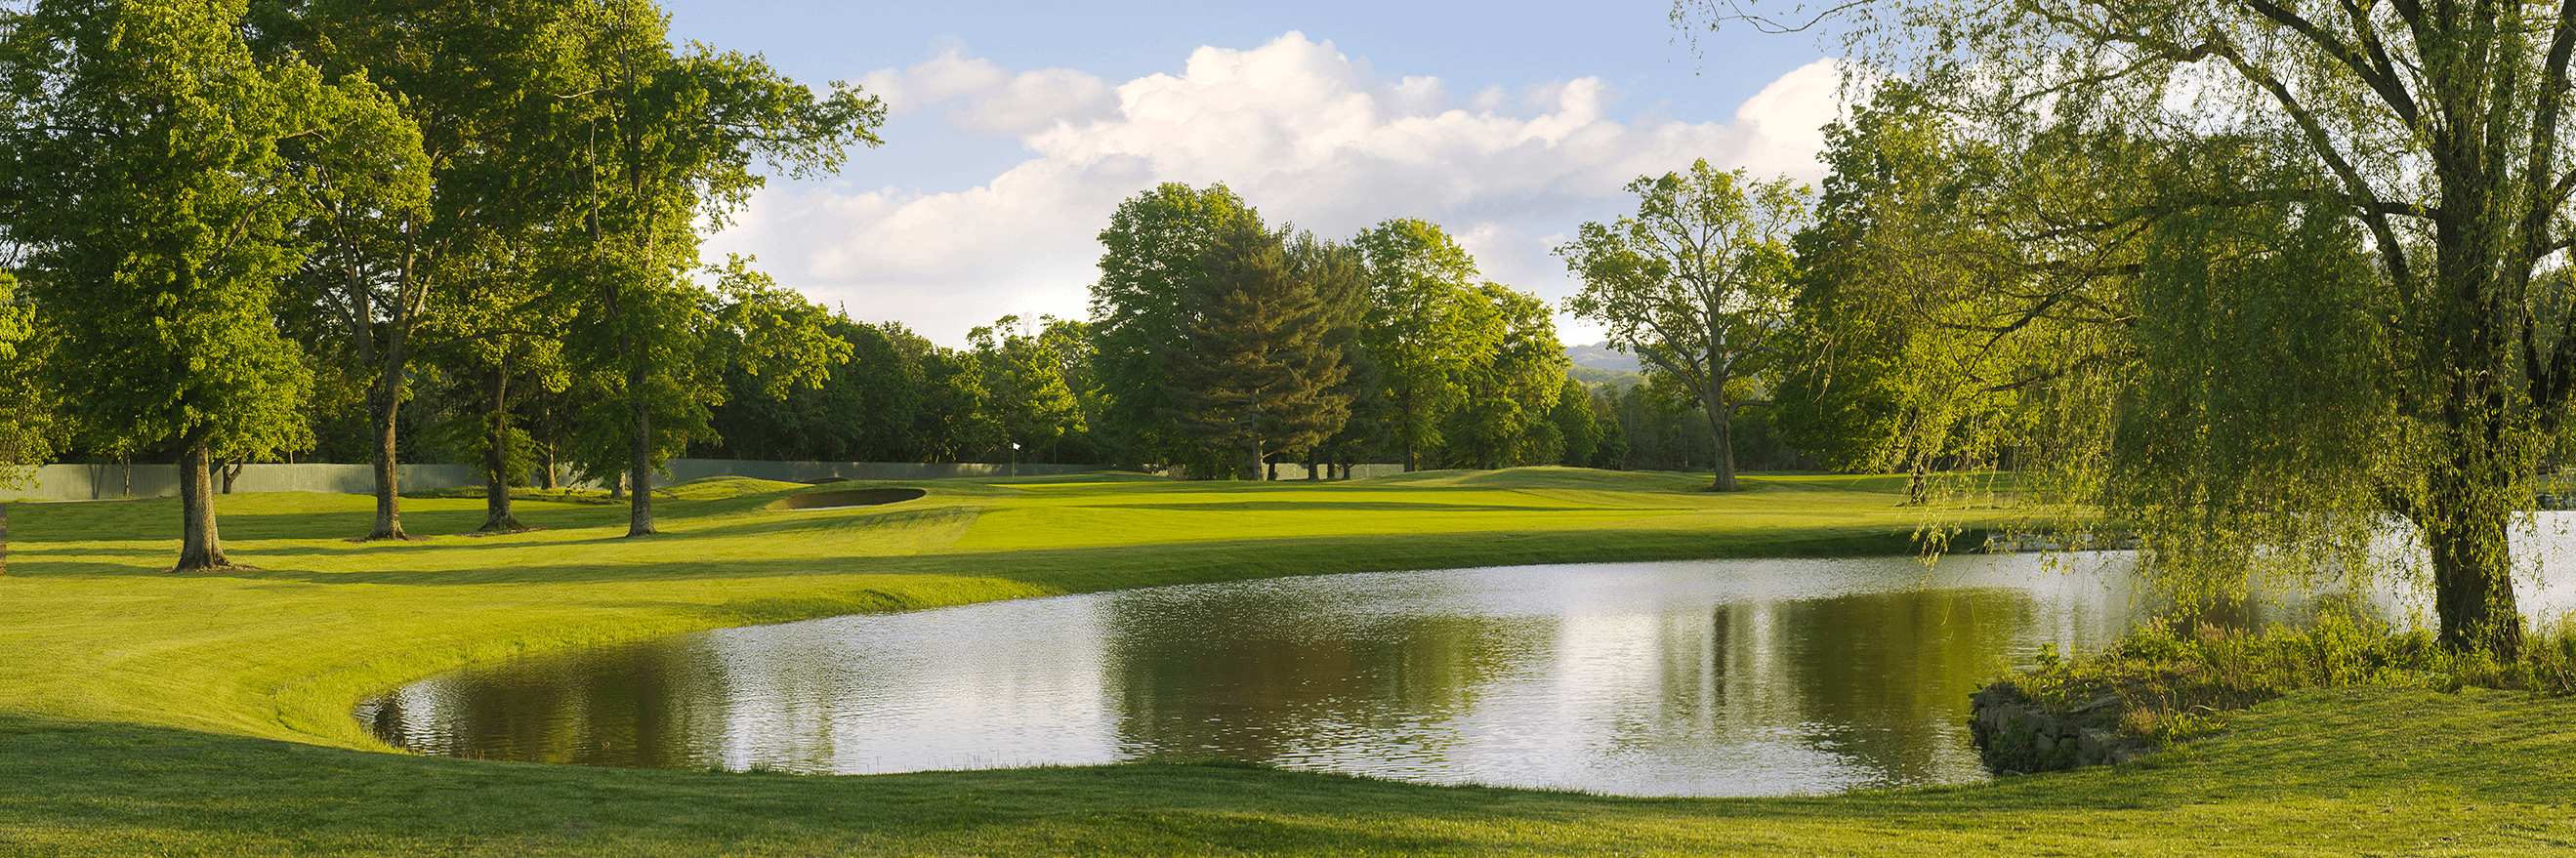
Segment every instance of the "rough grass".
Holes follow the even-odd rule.
[[[690,483],[657,504],[665,535],[628,541],[621,507],[527,499],[517,512],[540,532],[407,543],[350,543],[370,520],[366,497],[289,494],[220,498],[228,551],[260,572],[157,574],[177,551],[175,501],[12,505],[0,621],[0,855],[351,854],[355,855],[1256,854],[2152,853],[2522,853],[2575,846],[2576,740],[2562,730],[2576,704],[2498,693],[2379,689],[2299,692],[2240,717],[2231,735],[2190,745],[2146,765],[1957,788],[1805,799],[1653,801],[1522,790],[1425,786],[1253,768],[1156,764],[839,777],[621,770],[420,758],[385,752],[348,717],[356,698],[463,661],[524,650],[754,622],[1133,586],[1301,573],[1591,560],[1902,552],[1920,514],[1894,506],[1902,481],[1809,477],[1748,480],[1756,490],[1727,496],[1696,491],[1703,476],[1525,469],[1419,474],[1342,484],[1191,484],[1104,475],[852,485],[922,487],[927,497],[887,506],[789,513],[761,509],[784,495],[828,488],[733,479]],[[419,534],[459,534],[482,521],[477,499],[409,500],[405,525]]]

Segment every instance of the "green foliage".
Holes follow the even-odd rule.
[[[180,566],[190,568],[226,566],[199,463],[312,445],[299,408],[311,379],[299,349],[279,334],[274,311],[278,282],[298,268],[307,249],[289,227],[302,210],[278,143],[308,132],[316,117],[304,114],[327,88],[303,63],[255,61],[237,31],[243,8],[227,3],[124,3],[102,9],[83,3],[47,1],[0,12],[0,107],[8,111],[0,154],[0,236],[23,252],[21,274],[59,336],[47,367],[54,390],[82,391],[61,401],[86,447],[122,453],[169,442],[180,449],[187,498]]]
[[[1066,376],[1067,357],[1057,349],[1079,342],[1079,337],[1047,337],[1041,332],[1028,329],[1016,315],[1001,317],[994,325],[975,328],[967,334],[987,393],[985,407],[998,425],[1004,445],[1014,450],[1030,450],[1027,460],[1035,460],[1037,447],[1052,450],[1060,437],[1083,428],[1080,405]],[[1052,326],[1055,320],[1050,316],[1044,320]]]
[[[1735,491],[1734,462],[1727,429],[1736,407],[1756,399],[1751,386],[1776,350],[1774,340],[1790,315],[1790,235],[1806,217],[1808,191],[1784,178],[1748,184],[1742,171],[1718,172],[1703,159],[1694,163],[1688,176],[1677,173],[1638,178],[1626,187],[1640,199],[1638,213],[1609,224],[1585,223],[1574,240],[1555,250],[1585,286],[1565,306],[1577,315],[1604,323],[1613,346],[1637,355],[1653,376],[1675,383],[1701,405],[1714,427],[1715,489]]]
[[[1182,460],[1186,446],[1165,417],[1175,407],[1166,394],[1172,380],[1165,374],[1181,349],[1187,320],[1179,314],[1187,284],[1200,275],[1200,260],[1221,233],[1247,225],[1260,229],[1259,214],[1221,183],[1200,190],[1176,183],[1167,183],[1122,202],[1098,237],[1105,250],[1099,262],[1101,275],[1091,289],[1092,378],[1100,401],[1096,428],[1133,463],[1160,464]]]
[[[1340,430],[1348,415],[1343,349],[1333,341],[1335,302],[1328,302],[1326,291],[1353,292],[1357,271],[1345,254],[1321,249],[1292,254],[1285,236],[1240,220],[1219,232],[1201,258],[1199,275],[1186,283],[1181,306],[1183,348],[1166,356],[1168,419],[1180,433],[1198,443],[1212,474],[1244,473],[1261,480],[1274,456],[1308,450]]]
[[[566,28],[576,60],[565,68],[569,95],[556,99],[547,141],[570,170],[546,172],[560,182],[547,190],[555,218],[548,242],[562,282],[578,299],[576,321],[564,341],[575,366],[598,377],[598,386],[623,400],[628,480],[639,486],[648,482],[654,462],[707,433],[705,407],[721,397],[721,337],[710,338],[722,321],[709,318],[718,303],[685,275],[697,265],[698,226],[720,228],[764,181],[751,167],[759,159],[801,176],[837,168],[849,143],[877,143],[873,130],[885,117],[881,102],[836,83],[826,97],[777,75],[761,59],[697,46],[683,55],[666,43],[663,16],[645,0],[619,0],[576,10]],[[736,262],[723,275],[750,309],[736,327],[738,344],[765,348],[769,357],[747,371],[782,366],[781,379],[806,382],[826,364],[835,346],[819,329],[819,313],[784,301]],[[654,533],[650,493],[635,494],[630,532]]]
[[[2012,239],[1988,288],[1970,290],[1987,334],[2012,360],[1988,361],[1988,390],[2016,390],[2022,406],[1992,438],[2037,447],[2061,502],[2153,498],[2168,527],[2150,550],[2195,592],[2224,588],[2211,557],[2319,559],[2344,572],[2361,563],[2356,518],[2399,517],[2416,531],[2445,646],[2513,653],[2522,635],[2507,528],[2533,495],[2532,478],[2576,400],[2576,339],[2543,332],[2567,330],[2548,288],[2576,229],[2576,155],[2565,143],[2576,18],[2549,6],[2350,5],[2249,0],[2186,4],[2069,0],[1973,5],[1901,1],[1843,7],[1854,67],[1906,78],[1998,160],[1993,199],[1965,212],[1982,230]],[[2223,331],[2271,360],[2208,385],[2189,381],[2217,355]],[[2123,389],[2132,367],[2150,375],[2158,438],[2113,429],[2142,401]],[[2193,464],[2199,453],[2113,449],[2138,442],[2185,444],[2204,431],[2219,435],[2211,453],[2234,461]],[[2285,385],[2309,370],[2354,372],[2313,398]],[[2167,329],[2130,331],[2149,301],[2184,314]],[[1680,10],[1686,21],[1741,20],[1710,3]],[[2229,402],[2259,403],[2251,415],[2228,411]],[[2121,464],[2144,460],[2152,472],[2130,473]],[[2341,469],[2341,487],[2313,478]],[[2357,426],[2376,443],[2352,443]]]
[[[19,468],[49,462],[56,438],[62,432],[59,396],[51,385],[47,364],[55,348],[54,336],[41,324],[34,306],[22,303],[16,294],[17,283],[13,275],[0,270],[0,488],[17,488],[27,474]]]
[[[1564,440],[1548,418],[1565,381],[1568,362],[1545,304],[1533,296],[1487,281],[1459,298],[1451,344],[1460,360],[1452,364],[1450,384],[1456,398],[1440,432],[1438,460],[1446,466],[1489,469],[1559,461]]]
[[[1368,267],[1369,297],[1363,340],[1379,369],[1387,404],[1391,446],[1399,447],[1408,470],[1415,469],[1444,445],[1448,414],[1462,398],[1458,379],[1490,351],[1490,315],[1474,297],[1473,284],[1478,276],[1472,258],[1435,224],[1415,218],[1398,218],[1361,231],[1355,242]]]
[[[1548,424],[1562,444],[1556,463],[1580,467],[1597,467],[1606,432],[1596,420],[1592,399],[1587,388],[1569,377],[1560,386],[1556,402],[1548,413]]]

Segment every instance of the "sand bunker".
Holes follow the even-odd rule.
[[[808,493],[789,496],[769,504],[767,508],[773,510],[816,510],[878,505],[918,499],[926,494],[925,490],[914,488],[880,488],[876,489]]]

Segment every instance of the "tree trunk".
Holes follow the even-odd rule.
[[[507,383],[510,372],[510,363],[505,357],[495,372],[491,395],[485,468],[487,481],[486,489],[487,519],[477,530],[484,532],[513,532],[527,529],[515,517],[508,485],[507,465],[509,446]]]
[[[1404,448],[1403,453],[1403,471],[1409,473],[1419,471],[1419,460],[1416,444],[1416,426],[1414,417],[1415,405],[1414,398],[1409,390],[1401,399],[1401,423]]]
[[[398,489],[397,431],[400,394],[398,379],[379,379],[377,389],[370,392],[370,444],[374,483],[375,517],[373,525],[365,540],[409,539],[401,524]],[[387,373],[399,372],[388,368]]]
[[[1730,411],[1713,396],[1704,401],[1705,412],[1712,424],[1713,464],[1715,474],[1711,491],[1730,492],[1741,490],[1737,480],[1732,448]]]
[[[633,417],[633,432],[629,444],[630,531],[628,537],[656,534],[652,513],[651,464],[651,437],[648,404],[644,398],[645,373],[640,368],[629,371],[628,391]]]
[[[213,502],[211,459],[205,440],[192,441],[179,464],[183,521],[183,542],[178,562],[173,571],[185,572],[227,568],[230,564],[221,551]]]
[[[2508,530],[2517,499],[2512,495],[2517,469],[2503,439],[2501,396],[2490,389],[2492,376],[2481,373],[2472,378],[2455,377],[2451,386],[2454,397],[2443,407],[2450,456],[2428,474],[2426,495],[2415,516],[2431,561],[2441,643],[2454,650],[2489,652],[2506,661],[2517,657],[2522,640],[2521,618],[2513,585]]]

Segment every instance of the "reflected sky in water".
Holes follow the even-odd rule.
[[[359,715],[389,742],[423,753],[577,764],[863,773],[1169,758],[1223,758],[1430,782],[1576,788],[1629,795],[1778,795],[1982,780],[1963,725],[1967,695],[2005,664],[2028,660],[2043,642],[2078,651],[2115,637],[2140,613],[2126,554],[2091,554],[2047,561],[2037,555],[1953,556],[1932,567],[1910,558],[1590,564],[1340,575],[1156,588],[751,627],[496,662],[430,678],[362,704]]]
[[[1964,727],[1968,693],[2047,643],[2074,653],[2100,647],[2146,616],[2131,554],[1952,556],[1930,566],[1912,558],[1586,564],[1339,575],[1144,589],[752,627],[505,660],[432,677],[361,704],[357,715],[389,743],[428,754],[598,765],[865,773],[1212,757],[1430,782],[1569,788],[1628,795],[1777,796],[1984,780]],[[2571,568],[2570,514],[2558,513],[2518,539],[2517,556],[2549,569]],[[2576,593],[2564,580],[2526,578],[2520,587],[2529,613],[2561,614]],[[2300,621],[2307,608],[2254,601],[2237,622]],[[2361,598],[2392,618],[2415,609],[2396,587]]]

